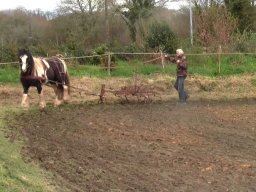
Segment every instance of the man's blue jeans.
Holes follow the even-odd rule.
[[[186,78],[186,76],[177,76],[177,78],[174,86],[177,91],[178,91],[179,95],[179,101],[183,103],[184,102],[186,102],[188,96],[187,95],[187,94],[184,89],[184,82]]]

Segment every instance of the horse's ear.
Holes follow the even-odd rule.
[[[28,47],[25,47],[24,49],[28,54],[30,52]]]
[[[17,52],[18,52],[18,56],[20,56],[22,54],[24,49],[20,48],[19,48]]]
[[[29,50],[26,48],[18,48],[18,52],[24,52]]]

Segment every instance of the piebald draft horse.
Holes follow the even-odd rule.
[[[70,89],[69,75],[68,72],[67,67],[64,61],[56,57],[47,58],[33,57],[30,52],[26,49],[19,49],[18,56],[21,68],[20,76],[20,80],[22,84],[23,88],[23,95],[21,105],[23,107],[29,107],[28,96],[28,92],[30,87],[32,86],[36,87],[38,92],[40,101],[39,102],[39,107],[43,109],[46,105],[42,90],[43,85],[48,85],[53,87],[56,97],[54,102],[54,106],[60,105],[63,101],[67,101],[69,97]]]

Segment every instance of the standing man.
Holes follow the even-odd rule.
[[[185,90],[184,89],[184,82],[187,76],[187,72],[188,66],[187,62],[186,57],[184,54],[184,51],[181,49],[177,49],[176,52],[176,57],[171,61],[175,63],[176,63],[177,67],[176,72],[177,76],[176,81],[174,86],[176,90],[177,90],[179,95],[179,99],[180,103],[186,103],[186,101],[188,98],[188,96]]]

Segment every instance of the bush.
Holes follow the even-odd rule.
[[[256,50],[255,46],[256,42],[256,33],[246,32],[242,33],[239,33],[234,36],[234,42],[235,42],[233,47],[236,49],[233,51],[244,52],[250,52],[254,53]]]
[[[149,47],[155,49],[159,49],[159,47],[162,51],[173,54],[175,51],[177,47],[177,39],[176,35],[172,31],[168,25],[164,23],[154,23],[150,28],[150,32],[146,39],[147,45]]]
[[[64,54],[62,55],[65,55],[65,57],[80,57],[85,55],[85,53],[81,47],[79,47],[72,43],[69,44],[71,45],[65,46],[60,47],[60,52]],[[71,60],[68,62],[75,62],[73,63],[84,64],[86,62],[86,58],[77,58],[79,59],[75,59],[72,61]]]
[[[0,49],[0,62],[11,62],[17,60],[17,53],[14,52],[14,50],[8,47],[2,47],[4,48]]]
[[[96,56],[91,59],[91,63],[96,65],[101,64],[103,68],[104,67],[108,67],[108,56],[104,54],[107,54],[109,50],[109,48],[104,44],[101,45],[95,48],[92,54],[92,56],[94,55]],[[111,61],[110,66],[113,67],[114,67],[116,58],[115,57],[114,55],[111,55]]]
[[[119,50],[118,51],[118,52],[129,53],[138,53],[146,51],[144,50],[135,43],[132,43],[128,45],[123,47]],[[141,55],[125,54],[121,55],[120,53],[118,56],[117,54],[117,59],[124,60],[128,61],[134,59],[141,59],[145,56]]]
[[[101,61],[104,56],[98,56],[96,55],[101,55],[105,54],[108,50],[108,47],[104,44],[102,44],[95,48],[91,54],[93,56],[95,56],[91,58],[93,59],[90,59],[90,63],[97,65],[101,64],[103,62]]]
[[[30,46],[29,49],[31,53],[35,56],[45,56],[43,57],[47,56],[47,54],[45,50],[41,47],[35,46]]]

